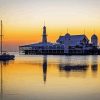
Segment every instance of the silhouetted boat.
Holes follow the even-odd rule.
[[[3,53],[2,46],[3,48],[2,38],[3,34],[2,36],[2,19],[1,21],[1,36],[0,34],[1,38],[1,51],[0,60],[2,61],[11,60],[12,60],[16,57],[14,55],[6,54],[8,53]]]
[[[0,56],[0,60],[4,61],[7,60],[12,60],[16,57],[13,55],[11,55],[4,53],[1,55]]]

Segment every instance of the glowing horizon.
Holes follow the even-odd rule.
[[[36,42],[40,42],[42,39],[42,29],[44,21],[45,19],[47,29],[48,41],[53,42],[55,42],[60,35],[63,35],[67,33],[67,27],[69,30],[69,32],[71,35],[76,34],[84,34],[84,28],[85,30],[85,34],[90,40],[91,36],[95,33],[98,37],[100,43],[100,28],[99,30],[100,23],[100,19],[99,21],[100,16],[99,11],[100,9],[99,4],[100,6],[100,1],[96,0],[52,0],[1,0],[0,3],[0,13],[1,11],[0,17],[3,21],[3,26],[4,42],[8,48],[10,44],[13,48],[18,48],[17,46]]]

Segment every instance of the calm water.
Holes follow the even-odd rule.
[[[17,53],[16,58],[14,61],[6,62],[0,62],[1,66],[0,70],[1,76],[0,88],[1,86],[0,95],[0,100],[100,100],[100,56],[34,56],[36,55],[30,56],[20,55],[20,57]]]

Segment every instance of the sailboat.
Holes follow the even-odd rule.
[[[4,54],[3,52],[2,48],[3,50],[3,41],[2,43],[3,38],[1,37],[3,37],[2,30],[2,19],[1,21],[1,36],[0,34],[1,38],[1,50],[0,61],[3,61],[12,60],[16,57],[13,55],[8,54],[5,52]]]

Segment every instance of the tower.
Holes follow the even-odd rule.
[[[96,47],[98,46],[98,37],[94,34],[93,36],[92,34],[91,41],[92,45]]]
[[[42,42],[45,43],[47,43],[47,37],[46,30],[46,26],[44,24],[43,31]]]

